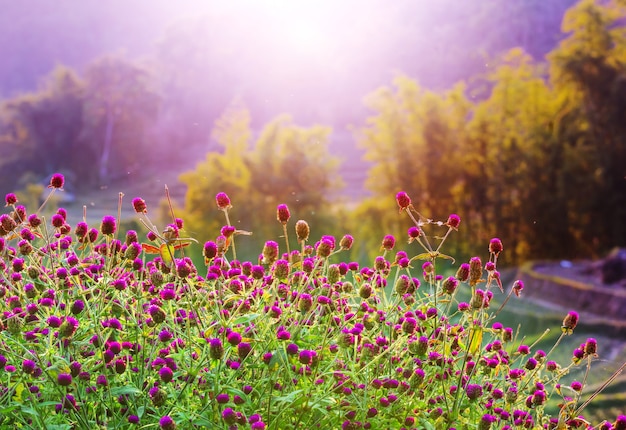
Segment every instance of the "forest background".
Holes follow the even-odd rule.
[[[36,206],[49,175],[60,170],[67,178],[65,206],[85,207],[92,222],[116,210],[118,192],[126,193],[129,216],[131,199],[139,195],[148,201],[150,213],[169,222],[161,201],[165,182],[170,187],[177,215],[185,220],[186,233],[201,242],[215,239],[222,227],[213,196],[221,190],[231,195],[235,227],[254,232],[246,258],[255,258],[265,241],[282,235],[275,213],[276,204],[287,203],[294,217],[310,222],[313,240],[324,234],[351,234],[357,238],[351,257],[362,260],[375,256],[385,233],[404,239],[407,226],[399,216],[394,198],[397,191],[408,191],[422,215],[444,221],[451,212],[462,218],[459,240],[448,253],[465,256],[496,235],[506,244],[502,262],[514,265],[526,259],[597,257],[626,242],[626,1],[440,0],[426,10],[423,2],[400,0],[382,9],[383,1],[346,1],[322,11],[307,3],[293,15],[275,13],[288,3],[271,8],[235,0],[230,8],[216,5],[190,17],[164,0],[50,3],[1,1],[0,28],[0,193],[18,191],[21,202]]]

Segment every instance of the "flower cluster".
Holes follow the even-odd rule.
[[[234,255],[235,230],[228,221],[216,237],[201,248],[205,267],[199,267],[181,251],[194,241],[184,237],[183,220],[176,220],[160,234],[149,220],[146,203],[138,197],[131,203],[148,230],[144,244],[136,231],[127,231],[121,241],[117,218],[105,216],[97,229],[82,222],[69,227],[65,210],[59,209],[44,226],[38,213],[28,215],[12,195],[5,199],[10,212],[2,216],[0,239],[0,406],[8,412],[0,417],[1,428],[220,428],[229,429],[316,428],[368,429],[469,428],[490,429],[545,428],[579,428],[585,421],[577,407],[586,381],[560,386],[559,381],[571,367],[598,357],[598,343],[591,337],[574,351],[574,359],[565,367],[554,362],[548,353],[517,341],[513,329],[495,321],[491,306],[494,285],[502,288],[496,260],[504,248],[499,238],[491,240],[486,264],[478,255],[460,266],[454,276],[438,272],[438,261],[452,258],[439,251],[449,233],[460,228],[461,217],[453,214],[444,222],[423,221],[405,192],[397,195],[400,212],[406,212],[414,222],[408,236],[419,248],[414,257],[404,251],[393,252],[397,240],[391,235],[382,238],[381,255],[370,265],[341,261],[339,254],[353,247],[354,237],[323,236],[313,245],[306,244],[312,231],[303,219],[293,225],[300,249],[289,251],[288,236],[284,253],[276,241],[266,242],[258,262],[238,261]],[[554,389],[564,394],[564,406],[554,415],[546,411]],[[571,312],[563,323],[562,337],[573,333],[579,317]],[[277,220],[286,231],[291,215],[286,205],[277,207]],[[216,195],[217,206],[226,216],[233,207],[227,194]],[[601,429],[625,428],[626,416],[601,423]],[[518,280],[505,298],[520,294],[523,284]],[[427,225],[448,230],[431,236],[424,229]],[[51,182],[52,192],[63,187],[63,181],[55,176]]]

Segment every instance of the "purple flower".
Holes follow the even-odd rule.
[[[137,197],[132,200],[132,205],[136,213],[147,213],[147,206],[145,202],[142,198],[138,197]]]
[[[481,396],[482,396],[483,391],[481,386],[477,384],[468,384],[465,390],[467,397],[471,400],[475,400]]]
[[[400,211],[404,210],[410,207],[411,205],[411,200],[407,193],[403,191],[401,191],[396,194],[396,200],[399,207]]]
[[[222,342],[219,338],[212,338],[208,340],[209,344],[209,354],[212,359],[217,360],[218,360],[222,358],[224,354],[224,350]]]
[[[287,331],[283,329],[277,332],[277,339],[282,340],[289,340],[291,336],[291,334]]]
[[[107,215],[102,218],[100,229],[101,233],[109,236],[114,234],[116,230],[116,218],[112,216],[108,215]]]
[[[159,421],[159,425],[162,430],[174,430],[176,429],[176,425],[172,418],[166,415],[166,416],[161,417]]]
[[[237,332],[230,332],[227,336],[227,340],[230,345],[237,346],[242,340],[242,335]]]
[[[173,371],[168,367],[162,367],[159,371],[159,376],[162,381],[166,383],[170,382],[173,378]]]
[[[65,180],[63,175],[59,173],[54,173],[56,174],[53,174],[50,180],[50,183],[47,188],[62,189]]]
[[[392,235],[386,235],[383,239],[382,241],[381,248],[387,251],[388,251],[392,250],[395,245],[395,237]]]
[[[230,399],[228,394],[224,393],[219,393],[215,398],[217,403],[220,404],[224,404],[228,403]]]
[[[32,360],[27,359],[22,362],[22,371],[27,374],[32,374],[36,367],[36,363]]]
[[[64,386],[69,386],[72,382],[72,378],[71,374],[65,373],[61,373],[57,375],[57,381],[59,385]]]

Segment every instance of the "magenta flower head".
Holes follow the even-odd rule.
[[[225,211],[226,211],[232,208],[231,202],[230,199],[227,194],[223,192],[219,192],[216,196],[216,202],[218,209]]]
[[[159,419],[159,425],[160,429],[165,430],[174,430],[176,429],[176,425],[172,418],[166,415]]]
[[[54,173],[56,174],[53,174],[50,180],[50,183],[47,188],[62,189],[64,184],[65,179],[63,175],[59,173]]]
[[[563,321],[562,328],[563,333],[567,334],[568,335],[573,333],[573,331],[577,325],[579,318],[579,317],[578,313],[574,311],[570,311],[566,316]]]
[[[597,356],[597,340],[594,338],[588,338],[585,343],[584,346],[584,351],[586,356],[593,356],[593,357]]]
[[[72,378],[71,374],[67,373],[59,373],[57,376],[57,381],[59,385],[64,386],[69,386],[72,382]]]
[[[216,257],[218,252],[218,248],[216,243],[212,241],[207,241],[204,245],[203,252],[204,258],[205,256],[205,261],[210,260],[211,260]]]
[[[466,263],[462,263],[464,264],[461,264],[455,275],[455,276],[458,280],[462,282],[466,282],[469,278],[470,272],[470,265]]]
[[[17,203],[19,201],[14,193],[8,193],[10,194],[6,194],[5,198],[6,206],[11,206]]]
[[[277,206],[277,219],[280,223],[284,225],[287,224],[287,223],[290,218],[290,212],[287,205],[285,204],[281,204]]]
[[[493,238],[490,240],[489,247],[489,252],[493,254],[497,257],[499,253],[503,251],[503,246],[502,241],[498,238]]]
[[[134,209],[136,213],[147,213],[147,207],[146,203],[142,198],[138,197],[137,197],[132,200],[132,204]]]
[[[481,396],[482,396],[483,391],[481,385],[475,384],[468,384],[465,390],[467,397],[471,400],[475,400]]]
[[[224,353],[224,348],[222,342],[219,338],[213,338],[209,340],[209,354],[212,359],[217,360],[221,359],[223,357]]]
[[[384,250],[388,250],[386,251],[392,250],[395,245],[395,237],[392,235],[387,235],[383,238],[382,242],[381,247]]]
[[[325,258],[331,254],[334,249],[335,245],[334,240],[329,236],[323,236],[320,241],[316,245],[316,253],[318,257]]]
[[[513,290],[514,294],[518,297],[520,297],[521,293],[521,292],[524,288],[524,284],[522,280],[516,280],[513,285]]]
[[[114,234],[116,230],[116,221],[115,217],[108,215],[107,215],[103,217],[100,228],[100,232],[105,235],[109,235],[109,236]]]
[[[461,221],[460,217],[456,214],[450,214],[446,223],[447,226],[455,230],[457,230],[459,226]]]
[[[399,207],[400,213],[402,210],[406,210],[412,205],[411,200],[407,193],[403,191],[401,191],[396,194],[396,200]]]
[[[353,244],[354,240],[353,236],[347,234],[345,235],[344,235],[340,241],[339,245],[342,250],[350,250]]]

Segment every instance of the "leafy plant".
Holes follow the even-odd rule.
[[[397,240],[389,234],[382,239],[380,253],[370,268],[341,260],[342,253],[351,248],[354,240],[349,234],[338,241],[330,235],[309,246],[310,226],[302,219],[295,223],[296,246],[289,241],[290,208],[278,204],[276,215],[283,232],[287,252],[281,254],[279,242],[266,241],[258,262],[232,260],[238,235],[245,233],[230,224],[231,200],[225,193],[217,193],[215,202],[227,220],[216,240],[203,244],[206,274],[182,253],[195,242],[184,233],[184,221],[175,218],[161,231],[149,220],[146,202],[136,197],[131,204],[149,232],[144,240],[131,230],[121,237],[116,216],[104,216],[98,229],[82,222],[70,227],[63,208],[47,220],[19,205],[15,194],[5,196],[10,213],[0,215],[0,235],[2,316],[0,320],[0,425],[4,428],[157,428],[274,429],[445,428],[486,429],[539,428],[562,429],[591,427],[581,415],[586,402],[581,402],[587,374],[600,349],[592,337],[574,350],[572,362],[562,366],[551,360],[551,352],[575,329],[579,316],[572,311],[563,320],[562,335],[549,352],[518,342],[518,332],[495,321],[499,311],[490,307],[491,298],[504,290],[496,265],[504,246],[498,238],[491,239],[485,264],[479,255],[460,265],[454,276],[442,276],[442,265],[454,260],[444,252],[444,243],[460,228],[461,219],[452,213],[445,222],[426,219],[417,212],[407,194],[400,191],[395,200],[411,222],[407,238],[417,249],[414,255],[393,251]],[[585,379],[565,385],[559,381],[572,367],[586,365]],[[626,429],[626,415],[598,424],[599,429]],[[521,293],[524,285],[519,280],[508,289],[506,300]],[[63,176],[52,176],[51,195],[63,187]],[[461,288],[470,293],[468,302],[456,299]],[[549,401],[556,398],[563,404],[550,413]]]

